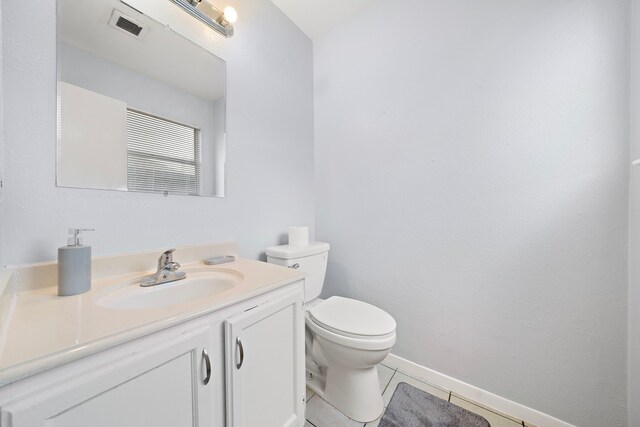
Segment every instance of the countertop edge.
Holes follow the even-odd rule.
[[[6,289],[7,290],[8,285],[12,277],[13,271],[13,269],[9,267],[2,267],[4,268],[0,268],[0,297],[1,299],[4,295]]]
[[[20,364],[13,366],[0,373],[0,388],[15,382],[97,353],[172,327],[215,312],[225,308],[303,280],[306,276],[301,273],[300,275],[281,280],[268,285],[243,294],[237,298],[214,306],[182,313],[125,331],[103,337],[78,347],[71,348]],[[8,285],[11,275],[10,271],[5,279],[4,268],[0,273],[0,287]],[[3,296],[0,288],[0,298]]]

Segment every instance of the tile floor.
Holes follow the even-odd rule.
[[[474,403],[456,394],[414,378],[403,373],[381,364],[378,368],[380,382],[385,408],[388,404],[397,385],[401,382],[405,382],[438,397],[448,401],[486,418],[492,427],[513,427],[532,426],[528,423],[497,412]],[[306,427],[378,427],[379,420],[365,424],[351,420],[307,388]]]

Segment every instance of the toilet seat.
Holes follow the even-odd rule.
[[[310,242],[308,246],[298,246],[284,245],[268,248],[266,252],[268,262],[284,267],[295,268],[306,274],[304,285],[305,346],[305,363],[308,375],[306,379],[307,386],[327,402],[350,418],[361,423],[368,423],[380,417],[384,408],[377,367],[389,354],[396,341],[396,324],[392,317],[383,310],[360,301],[337,297],[320,300],[327,268],[329,245],[318,242]]]
[[[327,340],[346,347],[359,350],[382,350],[391,348],[395,343],[396,339],[396,335],[395,331],[385,336],[370,338],[355,338],[337,334],[324,328],[316,323],[308,316],[306,318],[306,325],[317,335]]]
[[[394,319],[387,313],[379,308],[361,301],[340,297],[332,297],[324,301],[314,304],[307,312],[307,325],[317,334],[330,341],[352,348],[366,350],[378,350],[391,347],[395,342],[396,337],[395,330],[396,324]]]
[[[366,339],[368,337],[379,337],[387,335],[395,331],[396,323],[392,316],[376,306],[357,300],[334,296],[316,305],[309,310],[310,317],[318,325],[334,333],[354,338]]]

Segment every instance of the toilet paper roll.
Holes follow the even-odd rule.
[[[297,247],[302,246],[308,246],[309,242],[309,228],[306,226],[290,226],[288,234],[289,242],[289,246],[293,246]]]

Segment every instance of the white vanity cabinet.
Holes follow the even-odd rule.
[[[253,427],[258,426],[291,427],[304,425],[305,392],[304,361],[300,355],[304,355],[304,324],[302,302],[300,296],[294,294],[279,298],[236,315],[225,321],[227,399],[227,427]]]
[[[212,426],[212,413],[206,409],[213,398],[213,388],[206,385],[211,369],[207,369],[205,352],[211,352],[211,330],[207,328],[186,335],[154,348],[132,355],[127,360],[116,360],[66,378],[40,392],[2,408],[2,426],[21,427],[79,427],[83,426],[102,427],[150,426],[159,427],[192,426]]]
[[[302,281],[289,285],[99,352],[0,387],[0,427],[201,427],[248,426],[275,427],[304,426],[304,331]],[[236,341],[244,346],[244,360],[235,357]]]

